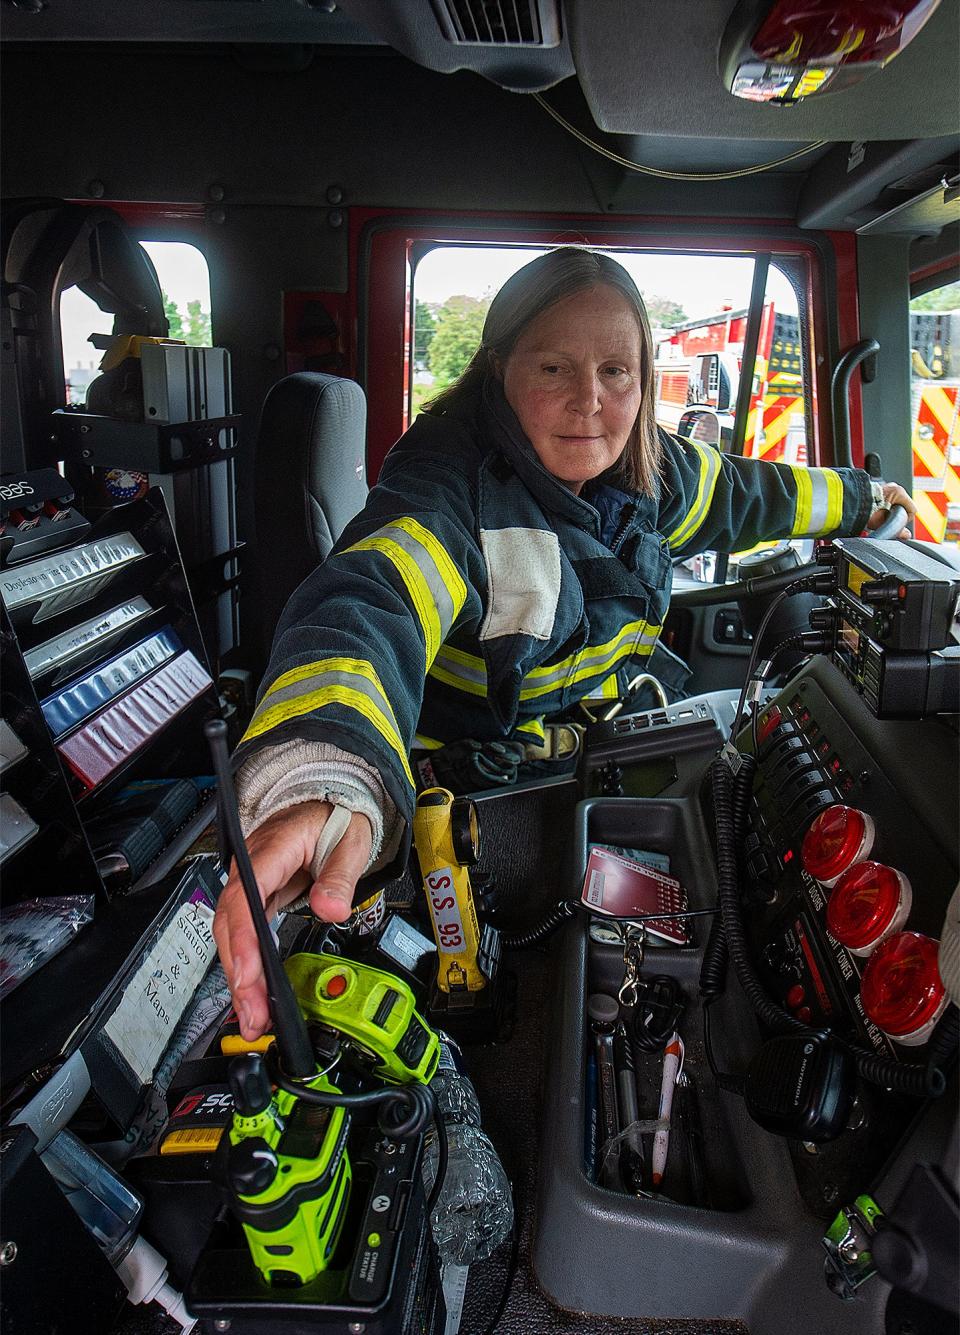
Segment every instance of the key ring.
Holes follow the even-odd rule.
[[[624,929],[624,940],[623,957],[625,970],[623,982],[618,993],[618,999],[621,1005],[632,1008],[638,1000],[638,982],[640,970],[643,964],[646,929],[638,925],[627,925]]]

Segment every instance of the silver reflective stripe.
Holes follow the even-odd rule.
[[[427,668],[433,662],[442,643],[463,606],[467,595],[466,586],[454,562],[436,536],[410,515],[397,519],[348,548],[342,555],[354,552],[378,552],[391,562],[403,582],[423,631]]]
[[[700,466],[697,491],[693,503],[677,527],[668,535],[668,543],[671,549],[677,548],[688,542],[703,524],[709,512],[721,469],[721,456],[718,450],[693,442],[693,447],[699,456]]]
[[[430,553],[417,538],[399,526],[387,525],[372,537],[385,536],[393,539],[399,547],[406,551],[419,568],[432,597],[438,614],[442,640],[450,630],[460,610],[454,603],[443,576]]]
[[[384,714],[388,722],[399,732],[394,714],[388,701],[378,686],[363,675],[350,672],[326,669],[317,671],[294,682],[269,691],[261,701],[254,714],[248,731],[253,729],[258,720],[268,711],[289,701],[309,695],[325,687],[338,685],[364,695]]]
[[[487,680],[486,668],[483,660],[447,645],[443,645],[429,671],[429,676],[475,695],[486,696]]]
[[[246,742],[294,719],[299,718],[328,706],[337,706],[355,710],[367,720],[395,752],[409,782],[414,785],[407,754],[408,748],[400,734],[396,720],[373,665],[366,660],[342,657],[336,657],[305,664],[281,674],[263,697],[242,739]]]
[[[812,488],[811,511],[808,529],[809,534],[818,535],[838,528],[841,522],[843,497],[842,484],[836,474],[829,474],[824,470],[814,468],[810,470]]]
[[[639,621],[625,625],[614,639],[603,644],[587,646],[578,653],[552,666],[533,669],[523,680],[520,699],[529,699],[606,672],[615,664],[628,656],[650,653],[662,627]]]

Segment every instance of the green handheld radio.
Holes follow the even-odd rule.
[[[344,1107],[320,1107],[282,1089],[274,1095],[263,1056],[253,1053],[234,1058],[228,1074],[235,1107],[229,1138],[226,1175],[236,1213],[242,1225],[254,1263],[267,1281],[276,1284],[306,1284],[327,1267],[342,1228],[351,1185],[351,1169],[346,1147],[350,1118]],[[321,1073],[307,1083],[310,1089],[336,1093],[336,1087]]]
[[[405,983],[373,967],[327,955],[297,955],[283,968],[268,926],[240,826],[227,753],[225,724],[217,720],[205,725],[218,781],[222,838],[233,852],[259,943],[276,1039],[266,1056],[252,1051],[233,1058],[228,1076],[235,1109],[229,1133],[222,1141],[226,1183],[257,1269],[269,1284],[307,1285],[330,1264],[346,1217],[352,1178],[347,1148],[351,1105],[392,1104],[390,1134],[402,1137],[421,1132],[431,1114],[434,1102],[426,1086],[437,1066],[440,1041],[416,1012],[413,995]],[[391,1086],[364,1093],[344,1095],[317,1064],[305,1014],[340,1032]]]
[[[226,1149],[226,1181],[257,1269],[269,1283],[306,1284],[328,1265],[345,1218],[351,1175],[346,1145],[350,1119],[332,1082],[318,1069],[305,1021],[283,968],[268,926],[239,821],[226,743],[226,725],[219,719],[205,724],[218,782],[221,837],[234,856],[259,943],[278,1051],[277,1082],[282,1086],[275,1094],[264,1058],[256,1052],[239,1056],[232,1061],[228,1076],[236,1107]]]
[[[305,1016],[339,1030],[372,1066],[374,1074],[391,1083],[404,1084],[415,1081],[427,1085],[435,1072],[439,1056],[439,1039],[417,1012],[412,991],[402,980],[370,965],[332,955],[300,953],[287,958],[284,967]]]

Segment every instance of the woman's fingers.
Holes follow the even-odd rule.
[[[260,894],[268,920],[310,886],[309,868],[318,839],[332,807],[324,802],[309,802],[288,809],[270,818],[249,837],[247,846]],[[213,931],[244,1038],[251,1040],[265,1032],[270,1022],[266,988],[258,940],[235,862],[218,902]]]
[[[908,522],[898,536],[910,536],[909,524],[917,513],[917,506],[908,492],[900,484],[888,483],[883,486],[884,505],[879,507],[872,513],[867,522],[867,530],[873,530],[886,521],[893,506],[902,506],[907,513]]]
[[[370,824],[367,818],[359,813],[353,813],[348,828],[328,857],[310,893],[310,906],[317,917],[330,922],[342,922],[350,915],[357,883],[366,869],[371,849],[372,837]]]

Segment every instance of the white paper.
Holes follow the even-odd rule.
[[[160,1057],[165,1050],[181,1015],[203,977],[215,951],[212,929],[214,910],[202,902],[187,902],[181,906],[125,990],[119,1005],[107,1021],[103,1029],[143,1084],[150,1080]]]

